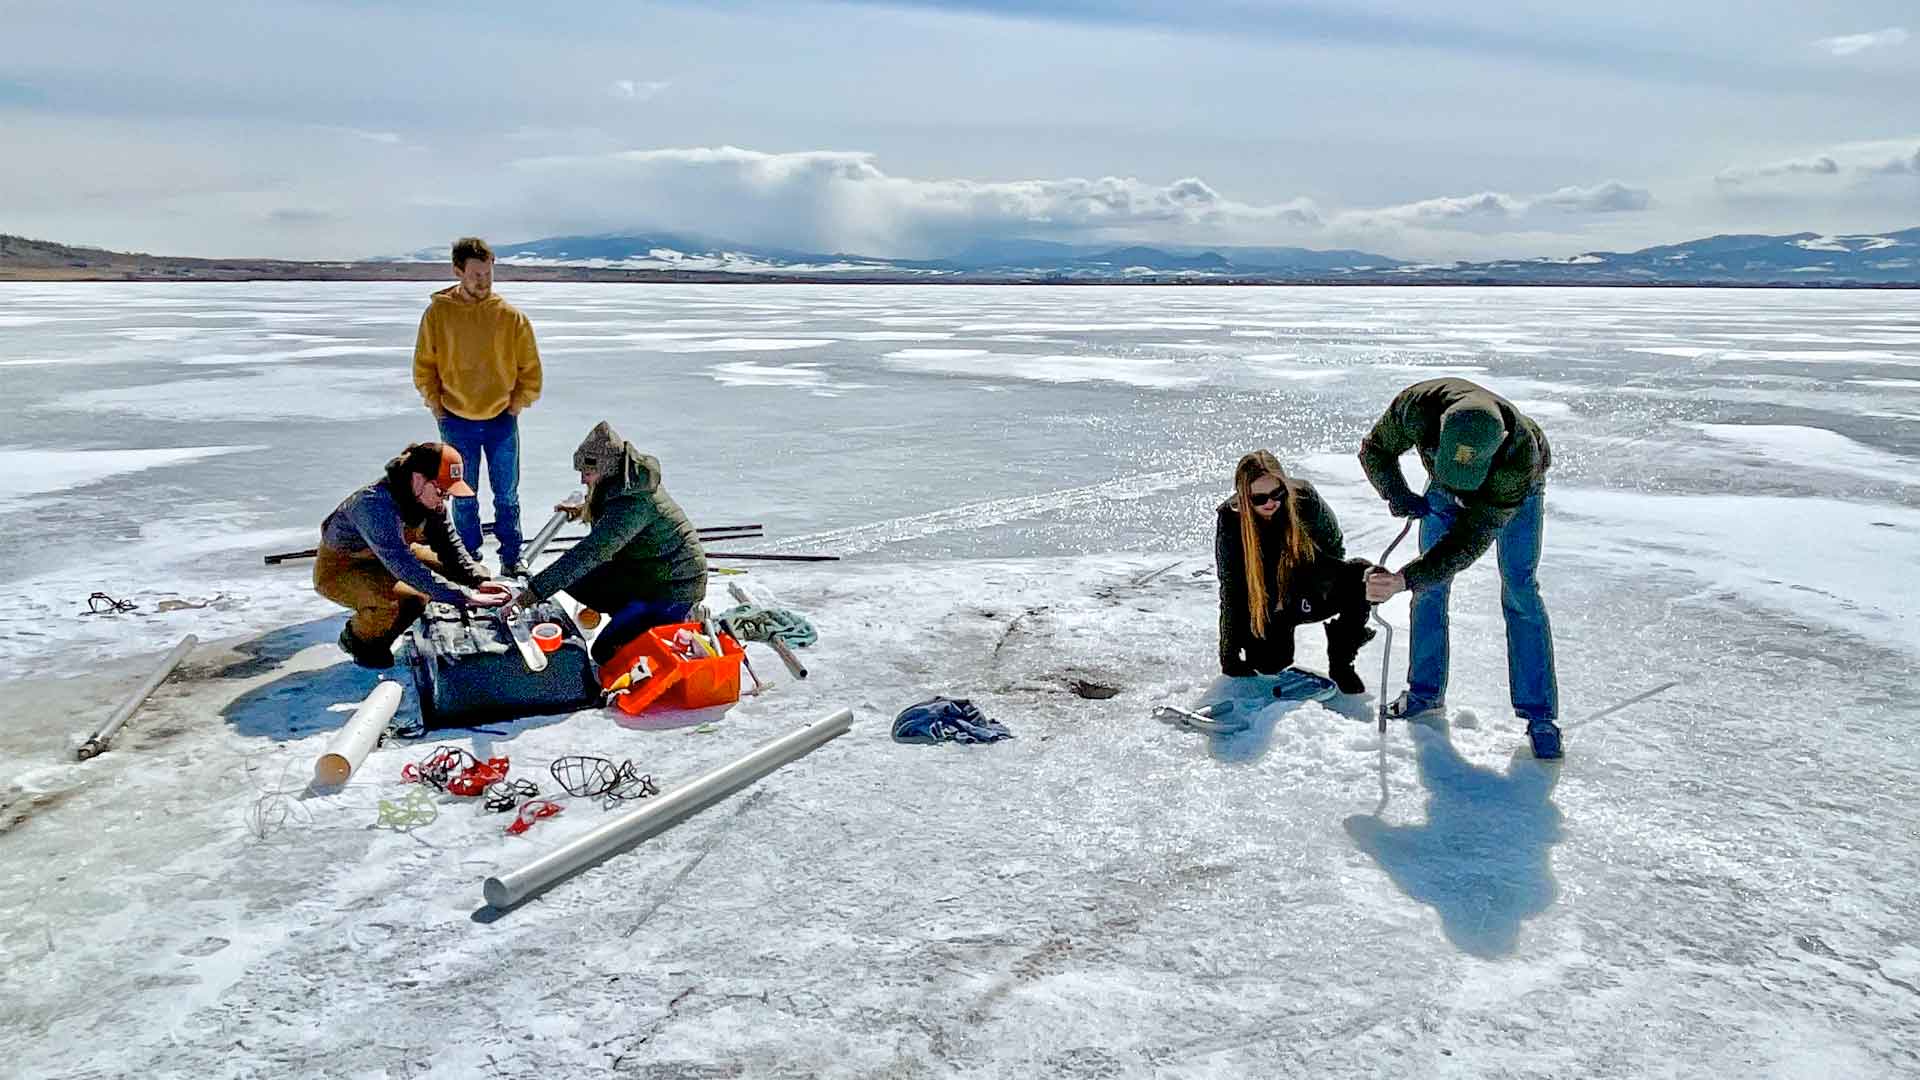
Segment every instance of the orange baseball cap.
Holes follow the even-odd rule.
[[[406,465],[408,470],[429,478],[441,489],[451,495],[469,497],[476,493],[464,479],[464,464],[461,454],[450,445],[436,442],[425,442],[410,446],[406,454]]]

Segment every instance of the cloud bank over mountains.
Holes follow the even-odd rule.
[[[529,158],[512,163],[521,201],[545,216],[547,232],[584,232],[634,226],[753,237],[758,243],[821,251],[842,250],[911,258],[943,255],[983,239],[1026,237],[1076,242],[1273,243],[1337,246],[1352,241],[1403,240],[1408,233],[1452,228],[1488,233],[1524,231],[1546,218],[1640,212],[1654,204],[1650,191],[1615,180],[1530,195],[1484,192],[1375,208],[1323,208],[1307,197],[1267,203],[1236,200],[1197,176],[1157,184],[1130,177],[1031,179],[1000,181],[903,177],[887,172],[872,153],[823,150],[773,153],[722,145]]]

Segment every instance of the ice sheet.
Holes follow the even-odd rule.
[[[1766,348],[1912,332],[1900,293],[1608,290],[598,286],[501,282],[541,335],[547,390],[521,420],[521,495],[530,516],[573,488],[572,447],[602,417],[661,460],[668,488],[698,524],[765,523],[747,551],[840,554],[840,563],[730,563],[819,628],[803,683],[751,645],[772,690],[698,726],[633,732],[597,711],[445,735],[536,779],[564,752],[630,757],[670,788],[842,703],[860,718],[854,733],[510,914],[479,911],[478,880],[606,820],[583,800],[519,840],[468,804],[409,836],[373,826],[421,744],[388,744],[345,792],[302,797],[317,749],[373,682],[333,645],[345,612],[312,593],[309,563],[264,567],[260,555],[311,546],[323,515],[405,443],[433,435],[403,358],[428,290],[420,284],[40,285],[9,293],[10,314],[50,320],[0,334],[0,395],[10,406],[0,485],[0,956],[0,1037],[21,1075],[526,1075],[1329,1076],[1896,1076],[1918,1059],[1914,907],[1920,584],[1920,430],[1907,418],[1920,341],[1809,359]],[[1377,558],[1399,528],[1359,473],[1356,443],[1399,388],[1453,370],[1504,392],[1543,423],[1555,449],[1539,578],[1553,619],[1569,759],[1540,766],[1511,716],[1495,555],[1454,581],[1445,723],[1374,729],[1376,698],[1405,684],[1407,599],[1381,605],[1397,632],[1362,651],[1366,697],[1277,704],[1261,680],[1218,677],[1212,520],[1241,452],[1266,445],[1320,489],[1354,555]],[[1018,735],[993,747],[899,747],[884,732],[897,710],[934,693],[970,697]],[[137,714],[113,752],[82,766],[71,747],[186,632],[211,642]],[[1226,700],[1254,723],[1220,743],[1152,720],[1153,706]],[[388,350],[183,369],[182,358],[364,345]],[[96,588],[139,603],[120,616],[80,616]],[[1324,669],[1324,634],[1300,628],[1296,662]],[[639,346],[753,341],[701,356]]]

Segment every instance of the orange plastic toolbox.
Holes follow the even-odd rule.
[[[735,639],[722,632],[719,636],[720,656],[687,659],[673,645],[675,634],[683,630],[705,636],[702,624],[689,622],[652,627],[626,646],[599,669],[602,688],[610,689],[645,659],[652,675],[632,683],[626,691],[613,699],[614,706],[633,716],[654,705],[684,709],[695,709],[738,702],[743,649]]]

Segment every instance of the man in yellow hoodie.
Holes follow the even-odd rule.
[[[456,449],[467,464],[469,481],[477,487],[484,459],[487,485],[491,489],[502,577],[526,577],[520,554],[523,541],[518,500],[519,450],[517,415],[539,398],[542,387],[541,364],[529,319],[491,290],[495,255],[483,239],[468,236],[453,244],[452,261],[459,283],[435,293],[420,323],[413,366],[415,384],[436,420],[443,441]],[[482,540],[476,494],[454,498],[454,523],[461,541],[477,559]]]

